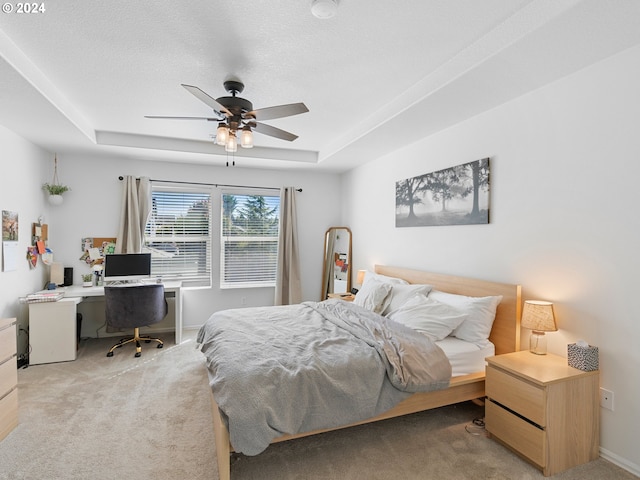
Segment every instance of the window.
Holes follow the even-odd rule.
[[[181,280],[192,285],[211,285],[211,194],[207,191],[186,188],[182,186],[178,189],[167,186],[152,186],[152,210],[145,231],[145,249],[152,253],[151,275]]]
[[[220,282],[221,288],[256,287],[275,286],[278,250],[280,197],[271,195],[249,195],[230,193],[223,193],[221,201],[221,275]]]

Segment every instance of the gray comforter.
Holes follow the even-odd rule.
[[[344,425],[372,417],[389,409],[414,392],[447,388],[451,374],[451,367],[444,353],[425,336],[353,304],[337,300],[306,302],[299,305],[249,308],[222,311],[214,314],[198,332],[198,342],[206,358],[211,388],[230,433],[230,439],[235,451],[254,456],[263,451],[273,439],[279,436]]]

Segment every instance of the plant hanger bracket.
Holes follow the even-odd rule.
[[[60,185],[58,177],[57,168],[57,154],[54,154],[54,172],[52,181],[52,185]]]

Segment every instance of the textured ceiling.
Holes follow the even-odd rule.
[[[239,149],[235,156],[237,166],[277,168],[349,169],[532,90],[640,42],[640,2],[633,0],[446,0],[405,0],[400,3],[378,0],[340,0],[337,16],[319,21],[310,14],[310,0],[180,1],[172,0],[44,1],[45,12],[33,14],[3,13],[0,18],[0,123],[49,151],[86,153],[97,159],[112,156],[193,162],[223,165],[228,159],[223,149],[210,141],[216,125],[205,121],[150,120],[145,115],[212,116],[212,110],[181,87],[182,83],[198,86],[214,98],[226,95],[222,81],[233,76],[245,84],[243,95],[257,108],[303,101],[311,111],[301,115],[264,122],[299,135],[293,143],[256,134],[254,150]]]

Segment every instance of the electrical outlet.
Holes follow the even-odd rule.
[[[241,297],[241,304],[243,307],[247,305],[247,298],[245,297]]]
[[[600,407],[613,411],[614,409],[614,392],[600,387]]]

